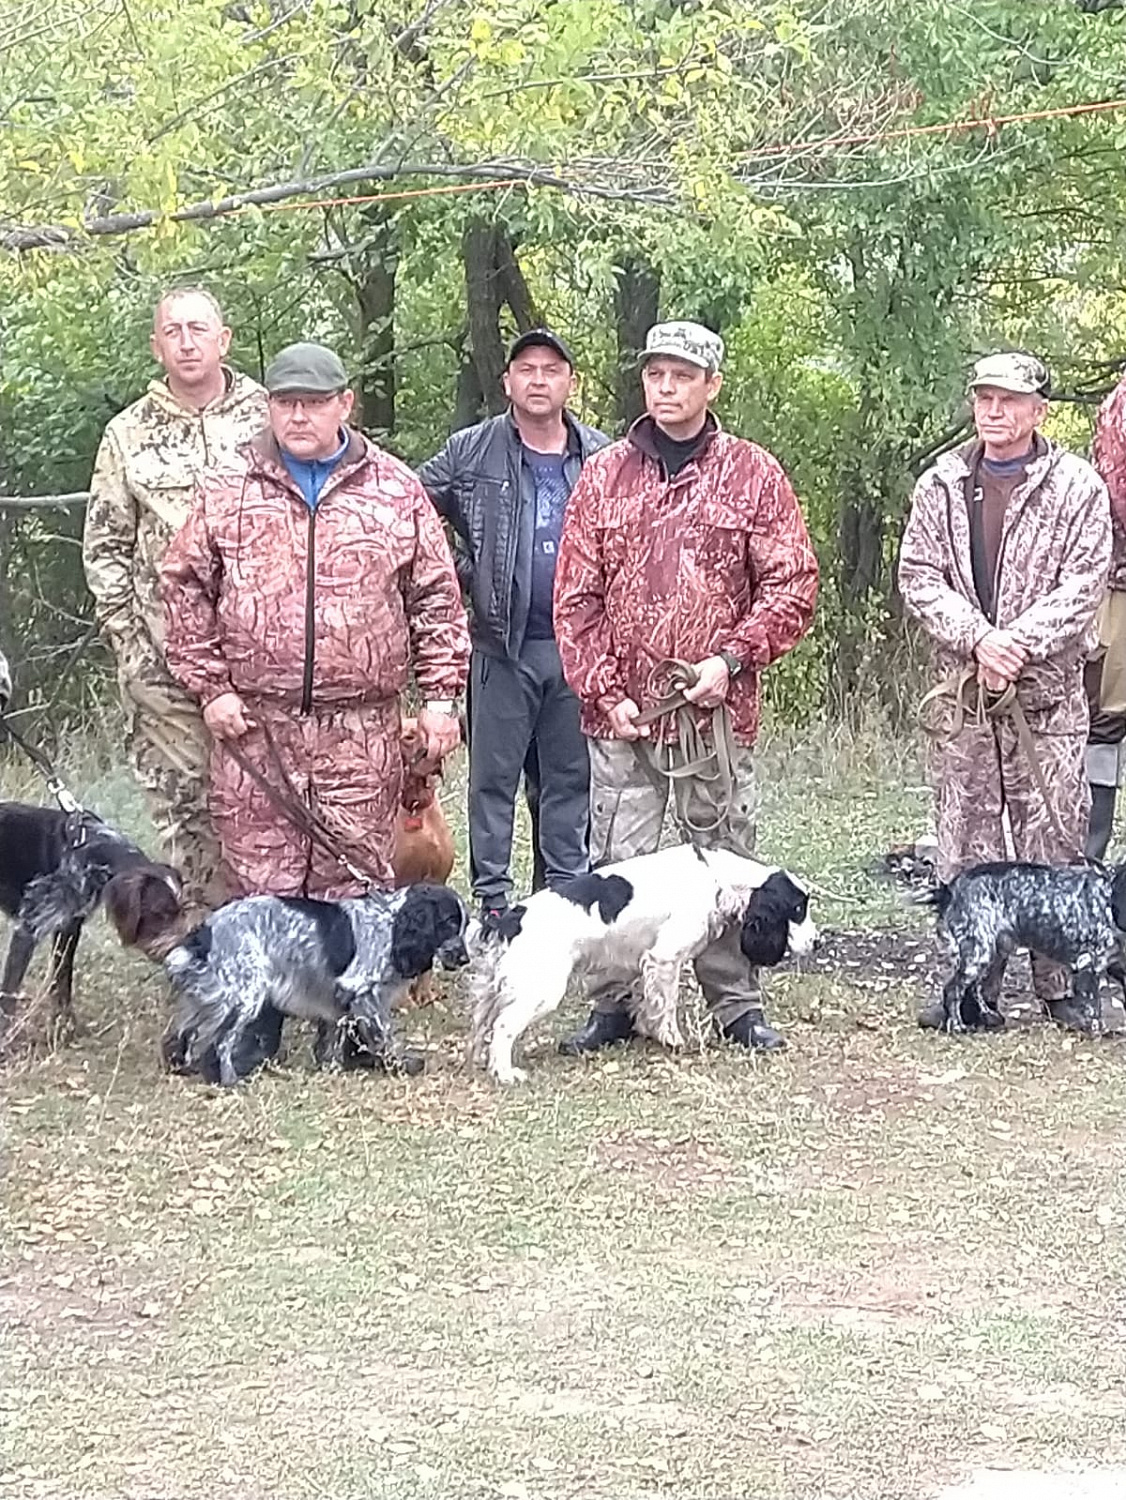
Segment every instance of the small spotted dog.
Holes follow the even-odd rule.
[[[284,1016],[300,1016],[319,1022],[315,1060],[339,1066],[370,1066],[411,1074],[422,1071],[422,1058],[400,1051],[393,1040],[391,1010],[413,980],[437,963],[452,969],[468,962],[469,921],[463,901],[446,886],[418,884],[395,891],[336,901],[254,895],[222,906],[167,956],[165,966],[176,1000],[175,1014],[163,1041],[164,1062],[171,1071],[198,1072],[205,1080],[232,1086],[277,1052]]]
[[[576,970],[599,980],[636,981],[634,1025],[638,1032],[672,1048],[684,1045],[677,1014],[681,969],[731,924],[741,924],[741,948],[750,965],[775,966],[789,953],[809,953],[817,938],[804,888],[787,872],[722,850],[701,850],[686,844],[600,867],[596,872],[534,895],[505,914],[491,938],[477,946],[472,984],[475,1000],[471,1030],[471,1053],[499,1082],[515,1082],[527,1076],[511,1062],[514,1043],[533,1024],[557,1009]]]
[[[1008,957],[1021,946],[1071,968],[1073,979],[1072,1007],[1087,1024],[1081,1029],[1096,1030],[1101,1024],[1100,981],[1105,972],[1122,981],[1122,945],[1126,935],[1126,865],[1112,868],[1095,865],[1057,867],[1021,862],[995,862],[971,868],[931,894],[925,902],[938,910],[938,928],[953,953],[954,968],[943,989],[944,1030],[950,1033],[1002,1027],[1004,1022],[996,1003]]]

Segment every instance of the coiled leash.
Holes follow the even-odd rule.
[[[947,677],[924,695],[917,710],[918,720],[924,731],[942,747],[947,746],[961,734],[968,723],[979,729],[1007,716],[1013,721],[1022,753],[1027,761],[1050,823],[1057,836],[1066,842],[1070,836],[1062,826],[1055,810],[1024,709],[1019,700],[1015,683],[1010,683],[1001,693],[992,693],[979,682],[976,666],[968,665]],[[927,709],[933,704],[951,705],[953,715],[950,729],[945,732],[935,721],[928,722]]]
[[[84,812],[84,808],[69,790],[46,755],[27,741],[15,728],[6,714],[0,712],[0,727],[6,735],[25,755],[45,778],[48,790],[64,813],[72,815]]]
[[[693,834],[713,834],[729,823],[735,795],[734,763],[736,751],[729,709],[725,701],[706,711],[690,703],[685,694],[700,678],[694,665],[680,658],[666,658],[656,665],[650,679],[662,684],[665,691],[656,703],[641,712],[634,722],[642,727],[672,715],[674,736],[652,747],[641,741],[633,742],[636,753],[651,777],[659,776],[672,783],[677,819]],[[712,821],[698,822],[689,817],[690,780],[702,784],[702,799],[711,806]],[[710,735],[701,727],[700,714],[706,714]]]

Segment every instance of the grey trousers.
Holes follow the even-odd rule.
[[[598,739],[590,741],[591,779],[591,852],[596,863],[621,860],[658,850],[671,784],[657,771],[653,749],[648,743]],[[758,970],[749,966],[740,949],[740,928],[733,924],[694,961],[695,972],[713,1019],[722,1026],[763,1005]],[[702,847],[722,847],[747,857],[753,857],[756,839],[756,788],[752,751],[741,747],[733,767],[735,794],[728,823],[713,833],[691,835]],[[689,780],[684,814],[694,823],[706,824],[713,814],[706,787]],[[627,999],[619,984],[591,990],[590,998],[595,1010],[610,1011],[624,1007]]]
[[[589,866],[589,763],[587,744],[579,725],[579,702],[564,681],[557,645],[551,640],[526,641],[517,660],[474,654],[471,671],[469,751],[469,821],[470,871],[474,895],[483,905],[505,905],[513,887],[510,870],[516,796],[532,746],[538,770],[537,840],[547,884],[585,873]]]

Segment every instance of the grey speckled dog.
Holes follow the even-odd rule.
[[[445,886],[418,884],[397,891],[341,901],[255,896],[225,904],[169,954],[164,964],[175,994],[176,1010],[163,1042],[165,1064],[174,1071],[198,1072],[209,1081],[232,1085],[277,1052],[284,1015],[317,1020],[316,1062],[420,1072],[423,1059],[397,1050],[392,1040],[391,1009],[410,983],[436,963],[452,969],[468,962],[466,907],[456,893]]]
[[[927,901],[939,911],[939,930],[951,947],[955,967],[943,989],[944,1029],[951,1034],[975,1027],[995,1028],[1004,1024],[998,1008],[998,997],[1007,960],[1018,947],[1025,947],[1072,969],[1072,1006],[1086,1023],[1081,1029],[1095,1031],[1101,1024],[1100,980],[1107,971],[1126,985],[1122,965],[1122,944],[1126,936],[1126,866],[1110,868],[1095,865],[1062,867],[999,861],[974,867],[935,891]]]

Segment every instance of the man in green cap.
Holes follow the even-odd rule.
[[[340,357],[320,344],[300,343],[285,348],[268,367],[269,429],[203,481],[190,519],[167,553],[163,570],[168,665],[199,702],[213,741],[210,807],[232,883],[239,892],[332,898],[362,894],[367,882],[391,886],[395,819],[402,779],[399,697],[413,671],[424,703],[417,721],[428,762],[437,763],[459,743],[457,700],[467,676],[470,643],[456,575],[440,522],[415,474],[348,424],[354,401]],[[313,811],[328,839],[313,836],[291,807],[295,797]]]

